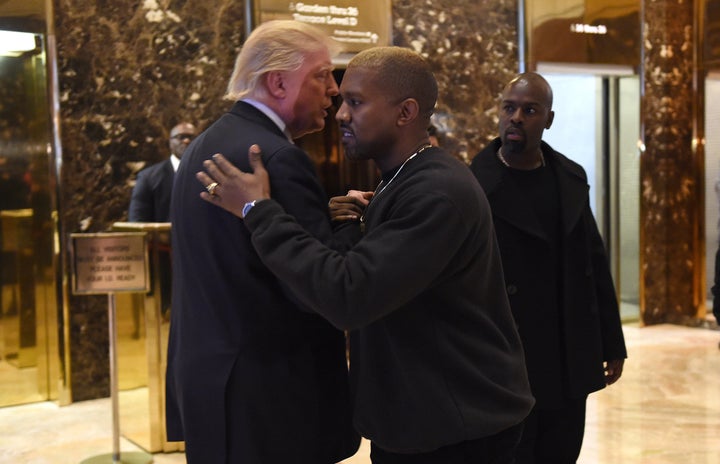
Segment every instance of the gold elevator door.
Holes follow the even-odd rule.
[[[58,304],[55,245],[56,214],[53,184],[51,138],[47,82],[47,65],[43,33],[27,32],[1,30],[0,36],[0,298],[0,407],[54,399],[57,395],[58,381],[50,382],[51,378],[59,379]]]

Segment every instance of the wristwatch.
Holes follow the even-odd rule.
[[[252,208],[256,205],[257,201],[258,200],[253,200],[253,201],[245,203],[242,209],[242,217],[245,218],[246,216]]]

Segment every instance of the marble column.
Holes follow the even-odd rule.
[[[665,322],[690,324],[696,316],[702,299],[701,270],[702,241],[698,224],[702,224],[702,184],[698,183],[697,153],[693,149],[693,124],[696,119],[693,80],[694,27],[693,14],[694,3],[681,0],[644,1],[642,24],[644,37],[642,121],[645,150],[641,157],[641,210],[640,214],[641,244],[640,254],[641,268],[641,320],[647,325]]]

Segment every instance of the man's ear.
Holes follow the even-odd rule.
[[[272,71],[267,73],[264,77],[265,85],[269,94],[274,97],[279,98],[283,98],[286,93],[284,78],[284,74],[279,71]]]
[[[545,129],[549,129],[551,126],[554,120],[554,111],[550,111],[548,115],[548,118],[546,124]]]
[[[398,117],[398,125],[407,125],[412,123],[418,117],[419,111],[419,105],[417,101],[413,98],[408,98],[400,103],[400,111]]]

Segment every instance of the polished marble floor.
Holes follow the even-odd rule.
[[[720,330],[663,325],[642,328],[626,324],[625,331],[629,354],[623,377],[617,384],[591,396],[588,405],[587,431],[579,464],[720,464]],[[79,402],[63,408],[47,402],[0,409],[0,463],[55,464],[76,463],[112,451],[111,407],[109,399]],[[160,464],[185,463],[183,453],[154,454],[154,462]],[[359,452],[342,464],[369,464],[369,447],[364,443]],[[127,453],[141,451],[135,444],[123,438],[120,452]]]

